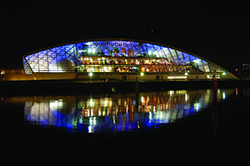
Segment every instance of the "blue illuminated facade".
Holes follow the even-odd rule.
[[[142,41],[131,40],[104,39],[100,40],[93,40],[77,42],[48,48],[25,55],[23,61],[25,74],[40,73],[77,72],[130,72],[133,67],[138,69],[138,71],[151,73],[158,72],[164,73],[179,72],[207,73],[215,71],[219,73],[230,73],[218,65],[217,65],[203,58],[196,55],[193,55],[181,50],[163,45]],[[123,65],[123,68],[120,68],[119,65]]]

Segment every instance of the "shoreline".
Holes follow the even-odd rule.
[[[0,82],[1,93],[0,94],[2,96],[39,95],[71,95],[86,94],[93,93],[91,94],[100,93],[117,93],[138,92],[161,91],[171,90],[186,89],[212,89],[212,81],[165,81],[159,82],[161,81],[151,82],[105,82],[85,83],[77,82],[73,80],[43,80],[41,81],[4,81]],[[250,83],[250,80],[234,80],[232,81],[218,81],[218,88],[222,88],[249,87]]]

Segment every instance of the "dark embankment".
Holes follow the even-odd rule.
[[[98,93],[115,93],[132,92],[139,91],[143,92],[148,91],[160,91],[176,89],[203,89],[212,88],[212,81],[189,81],[185,82],[181,81],[153,82],[139,82],[137,87],[135,82],[116,82],[94,83],[76,83],[70,80],[54,80],[46,81],[41,81],[6,81],[0,82],[1,96],[10,95],[52,95],[56,94],[61,95],[79,94]],[[246,87],[250,85],[250,81],[218,81],[218,88],[227,88],[242,87]]]

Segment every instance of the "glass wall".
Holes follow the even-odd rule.
[[[103,65],[126,64],[141,65],[146,64],[169,65],[174,65],[178,66],[183,65],[190,65],[195,67],[199,70],[196,71],[207,72],[212,72],[216,69],[217,72],[222,72],[225,70],[217,65],[195,56],[175,49],[166,47],[159,45],[149,43],[130,41],[108,41],[96,41],[82,42],[60,46],[48,49],[31,54],[24,57],[24,69],[26,74],[30,74],[33,72],[80,72],[89,71],[93,70],[93,72],[111,72],[115,71],[115,67],[103,66],[96,66],[94,70],[92,66],[84,66],[87,65]]]

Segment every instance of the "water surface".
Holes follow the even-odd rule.
[[[135,131],[142,128],[146,129],[150,129],[159,127],[159,124],[165,124],[174,122],[178,119],[188,116],[191,116],[212,104],[213,99],[212,90],[209,89],[205,90],[173,90],[161,92],[157,92],[118,94],[105,94],[81,96],[44,96],[22,97],[9,98],[15,102],[24,102],[24,120],[28,123],[45,127],[57,127],[66,129],[66,131],[75,132],[84,132],[89,133],[106,132]],[[235,90],[232,89],[218,89],[218,101],[223,100]]]

